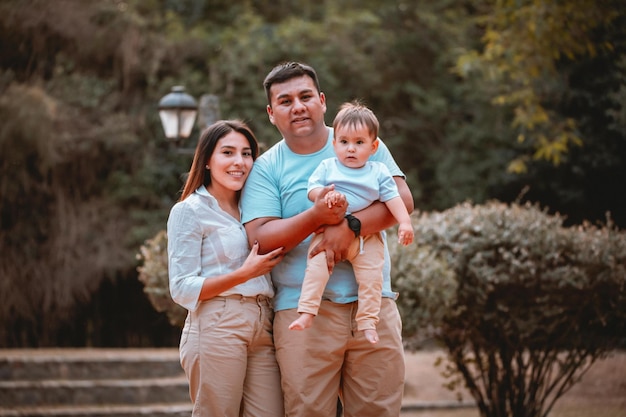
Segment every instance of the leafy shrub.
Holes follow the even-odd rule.
[[[159,312],[165,312],[171,324],[182,327],[187,314],[187,310],[173,301],[170,294],[169,287],[167,248],[167,235],[165,230],[160,230],[152,239],[148,239],[141,247],[137,258],[142,261],[142,265],[137,268],[139,273],[138,279],[144,284],[144,290],[155,310]]]
[[[626,234],[614,228],[610,221],[600,228],[587,223],[565,229],[561,215],[551,215],[535,206],[492,202],[480,206],[464,203],[443,212],[424,213],[415,217],[416,245],[400,249],[394,239],[390,239],[394,285],[400,292],[399,304],[404,324],[404,334],[408,349],[417,349],[425,336],[433,336],[447,348],[449,358],[476,401],[483,416],[546,416],[558,398],[573,385],[595,360],[607,354],[622,343],[626,328]]]

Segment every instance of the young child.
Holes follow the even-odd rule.
[[[349,227],[355,232],[355,240],[350,247],[347,260],[352,264],[358,287],[358,307],[356,317],[358,331],[363,331],[367,340],[374,345],[379,339],[376,329],[381,300],[384,253],[384,244],[380,233],[360,237],[360,221],[352,215],[378,200],[384,202],[399,224],[397,241],[404,246],[413,243],[414,234],[409,214],[399,194],[395,181],[384,164],[368,160],[377,150],[379,143],[378,137],[379,123],[373,111],[357,102],[343,104],[333,123],[334,133],[333,145],[336,157],[324,160],[311,176],[308,183],[308,198],[314,202],[324,186],[333,184],[335,188],[324,196],[328,207],[348,202],[347,218]],[[314,318],[317,314],[325,287],[332,272],[326,262],[326,256],[323,252],[308,260],[298,308],[299,317],[289,325],[289,329],[302,330],[311,326]],[[309,251],[322,239],[321,232],[312,239]]]

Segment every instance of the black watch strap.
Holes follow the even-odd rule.
[[[355,233],[355,237],[359,237],[361,229],[361,223],[359,219],[354,216],[348,213],[345,217],[347,220],[349,228]]]

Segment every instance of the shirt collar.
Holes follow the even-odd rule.
[[[213,197],[207,189],[205,185],[200,185],[202,186],[198,187],[195,191],[200,197],[204,199],[208,199],[208,203],[212,206],[218,206],[217,201],[214,196]]]

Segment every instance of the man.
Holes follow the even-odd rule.
[[[270,122],[277,127],[284,139],[258,158],[244,188],[242,199],[242,218],[250,242],[258,242],[260,252],[264,253],[282,246],[287,255],[272,271],[272,279],[276,288],[274,330],[276,354],[281,371],[286,415],[304,417],[331,417],[336,415],[338,392],[342,397],[344,417],[397,417],[400,412],[405,369],[400,317],[395,302],[396,294],[391,291],[389,255],[386,246],[383,291],[378,330],[380,342],[373,346],[356,327],[357,287],[351,265],[345,261],[348,247],[356,236],[380,232],[395,224],[395,220],[384,204],[379,201],[345,219],[345,205],[328,208],[324,203],[324,196],[333,186],[326,187],[313,204],[307,197],[307,184],[309,176],[322,160],[334,156],[332,144],[333,132],[325,123],[326,99],[320,88],[316,72],[309,66],[298,63],[283,63],[272,69],[265,79],[264,85],[268,100],[267,110]],[[310,256],[325,251],[329,266],[333,269],[314,326],[303,331],[291,331],[288,327],[298,316],[297,307],[307,259],[307,250],[312,234],[324,227],[324,237]],[[413,200],[403,175],[382,141],[378,150],[370,159],[385,163],[394,177],[401,196],[410,213],[413,209]]]

